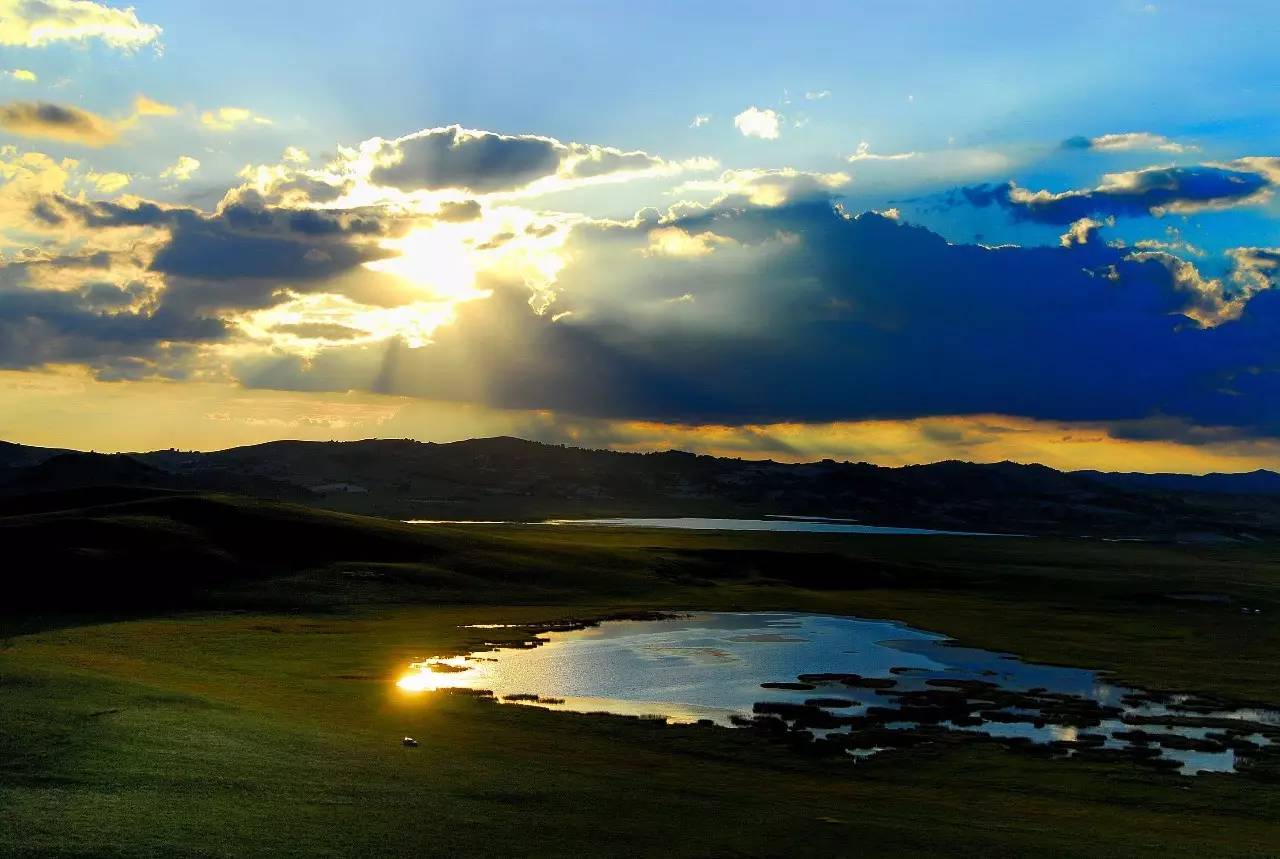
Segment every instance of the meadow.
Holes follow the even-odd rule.
[[[1280,703],[1280,675],[1272,661],[1280,641],[1280,560],[1268,545],[1187,546],[1081,540],[747,534],[514,527],[411,526],[224,497],[208,497],[197,520],[170,506],[100,508],[1,520],[13,535],[121,527],[134,537],[180,533],[200,558],[225,557],[236,576],[205,564],[197,581],[144,608],[105,598],[67,613],[27,592],[28,609],[9,613],[0,650],[0,854],[13,855],[508,855],[915,855],[943,850],[964,855],[1226,855],[1273,855],[1280,842],[1280,777],[1268,770],[1189,778],[1124,763],[1041,759],[985,743],[932,744],[856,762],[807,756],[751,732],[515,707],[461,695],[405,696],[393,682],[415,658],[466,652],[486,640],[527,638],[521,629],[466,629],[465,624],[587,619],[643,610],[791,609],[892,618],[1035,660],[1104,669],[1145,688],[1217,695],[1237,702]],[[234,560],[272,533],[271,559],[296,544],[303,561],[262,563],[249,575]],[[99,569],[128,578],[129,539]]]

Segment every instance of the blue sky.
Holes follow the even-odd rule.
[[[953,457],[1036,459],[1077,466],[1133,461],[1189,470],[1280,465],[1280,415],[1273,413],[1280,356],[1269,344],[1280,230],[1273,185],[1280,184],[1280,24],[1268,3],[798,3],[784,9],[769,3],[376,3],[138,3],[2,0],[0,13],[0,247],[0,395],[11,416],[0,434],[32,442],[125,447],[227,444],[279,435],[451,437],[501,431],[617,447],[679,446],[799,459],[820,455],[897,462]],[[127,414],[186,400],[201,404],[134,426]],[[66,421],[75,397],[93,404],[93,420]]]

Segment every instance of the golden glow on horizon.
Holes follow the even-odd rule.
[[[212,450],[285,438],[328,441],[373,438],[411,438],[438,442],[497,435],[556,440],[587,447],[639,451],[678,449],[714,455],[793,462],[823,459],[864,460],[888,466],[944,460],[1039,462],[1063,470],[1095,468],[1121,471],[1238,472],[1280,465],[1280,442],[1264,439],[1226,440],[1199,444],[1116,438],[1103,427],[989,415],[812,424],[711,425],[691,426],[640,421],[590,421],[538,411],[499,410],[476,405],[354,392],[290,392],[245,388],[217,381],[95,381],[84,368],[64,367],[41,372],[0,371],[0,439],[30,445],[104,451],[136,451],[169,448]]]

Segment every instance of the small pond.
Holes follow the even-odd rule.
[[[1151,693],[1113,683],[1093,670],[1027,663],[1007,654],[960,646],[944,636],[888,621],[811,614],[809,613],[701,613],[641,620],[608,621],[585,627],[528,626],[530,638],[523,647],[502,647],[458,657],[421,660],[397,684],[410,694],[451,689],[489,690],[499,701],[580,712],[600,712],[741,727],[787,738],[823,752],[862,757],[923,742],[952,741],[982,735],[1036,754],[1134,760],[1187,774],[1234,771],[1243,762],[1280,753],[1280,711],[1233,708],[1212,699]]]

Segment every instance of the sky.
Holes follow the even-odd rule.
[[[1035,461],[1061,468],[1201,472],[1280,468],[1280,18],[1270,3],[1129,2],[647,2],[333,3],[139,2],[129,7],[90,0],[0,0],[0,439],[93,450],[215,449],[276,439],[416,438],[433,442],[493,434],[620,450],[680,449],[747,458],[869,461],[889,465],[950,459]]]

